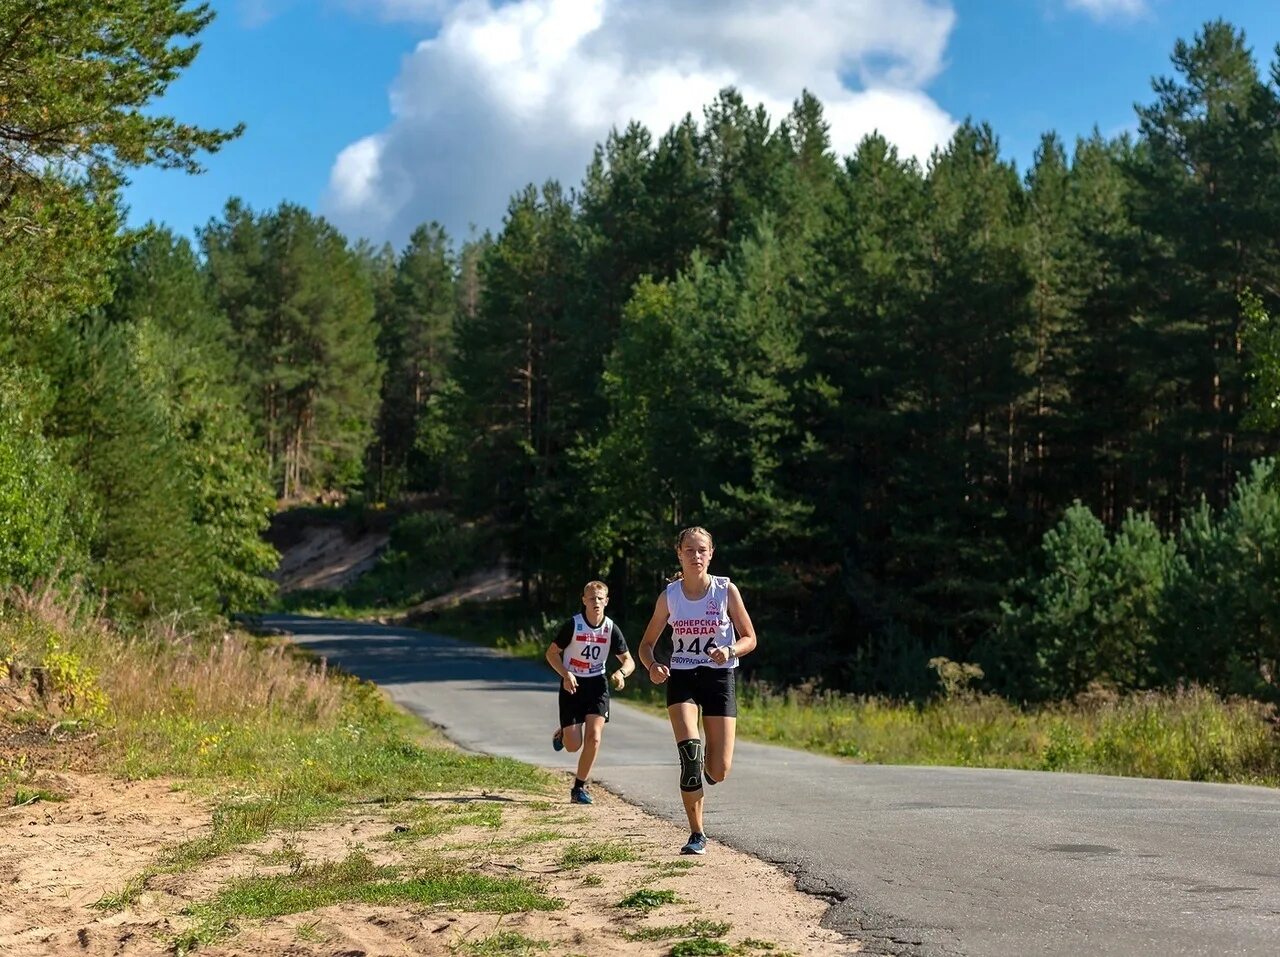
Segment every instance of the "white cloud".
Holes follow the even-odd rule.
[[[593,145],[634,118],[659,134],[690,111],[696,116],[723,86],[733,85],[780,120],[803,89],[810,89],[825,105],[835,148],[848,153],[866,133],[877,128],[905,152],[922,158],[950,137],[956,122],[922,90],[945,67],[945,51],[956,17],[946,0],[567,0],[341,0],[377,15],[437,24],[438,31],[407,57],[391,92],[393,120],[388,127],[345,148],[333,165],[324,212],[349,232],[399,242],[421,221],[438,218],[457,236],[470,225],[497,227],[510,195],[526,183],[558,178],[567,186],[579,182]]]
[[[241,21],[244,25],[252,28],[262,26],[282,13],[295,0],[237,0],[236,9]]]
[[[1136,18],[1148,12],[1148,0],[1066,0],[1066,6],[1070,9],[1080,10],[1099,20],[1122,18]]]
[[[451,7],[458,5],[458,0],[327,0],[331,4],[336,4],[357,11],[366,11],[371,9],[383,19],[413,22],[434,22]]]

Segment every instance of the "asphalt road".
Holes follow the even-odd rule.
[[[791,750],[739,741],[731,780],[709,792],[706,828],[711,839],[757,855],[795,873],[802,887],[834,902],[825,924],[860,940],[866,954],[986,957],[1037,955],[1206,955],[1280,955],[1280,790],[1049,773],[860,765]],[[406,629],[274,615],[264,625],[290,631],[298,642],[347,670],[382,685],[395,700],[466,748],[570,770],[576,758],[551,751],[556,682],[549,669],[443,637]],[[683,824],[674,747],[666,721],[625,705],[617,694],[595,777],[601,784],[661,816]]]

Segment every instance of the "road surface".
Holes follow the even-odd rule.
[[[712,839],[758,856],[794,872],[802,889],[824,895],[834,903],[825,923],[860,940],[866,954],[989,957],[1113,955],[1164,957],[1280,954],[1280,791],[1262,788],[1034,772],[860,765],[783,748],[738,741],[732,779],[710,792],[705,828]],[[549,748],[556,715],[554,677],[548,668],[422,631],[280,615],[264,618],[264,626],[290,631],[297,642],[355,674],[378,683],[403,707],[440,727],[461,746],[553,768],[572,769],[575,758]],[[595,780],[658,815],[683,824],[674,747],[666,720],[624,705],[617,694]]]

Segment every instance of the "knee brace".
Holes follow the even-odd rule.
[[[677,741],[677,746],[681,764],[681,774],[680,787],[682,791],[689,792],[697,791],[702,789],[703,764],[703,744],[699,737]]]

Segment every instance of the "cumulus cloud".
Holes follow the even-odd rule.
[[[257,27],[263,25],[283,13],[295,0],[238,0],[236,10],[242,23],[249,27]]]
[[[1083,11],[1098,20],[1121,18],[1135,18],[1148,12],[1147,0],[1066,0],[1067,8]]]
[[[386,17],[435,25],[436,33],[407,56],[390,94],[393,119],[389,126],[345,147],[332,168],[324,212],[349,232],[399,242],[422,220],[438,219],[459,236],[471,225],[497,227],[510,195],[526,183],[557,178],[568,185],[578,182],[596,142],[634,118],[659,134],[690,111],[696,116],[723,86],[737,86],[751,104],[762,103],[778,119],[805,88],[823,101],[837,151],[850,152],[864,135],[877,129],[908,154],[923,158],[948,139],[956,123],[923,89],[942,70],[955,16],[947,0],[589,0],[341,0]]]

